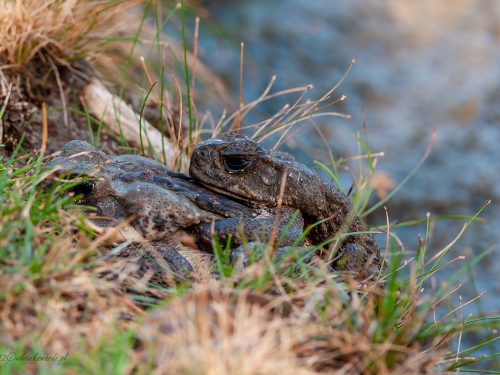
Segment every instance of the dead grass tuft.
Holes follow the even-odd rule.
[[[76,353],[80,343],[80,338],[86,337],[86,347],[90,348],[105,337],[109,337],[118,329],[125,330],[130,319],[142,314],[142,310],[136,306],[130,297],[123,292],[116,281],[104,280],[95,268],[87,268],[88,263],[84,259],[90,255],[85,249],[85,241],[79,244],[75,243],[75,237],[66,233],[66,237],[55,242],[43,257],[37,257],[39,263],[34,262],[23,266],[20,259],[4,259],[0,268],[0,281],[4,298],[0,298],[0,308],[1,344],[10,347],[16,347],[21,342],[25,351],[33,350],[34,343],[48,353]]]
[[[288,321],[264,307],[274,299],[264,294],[245,291],[226,290],[213,287],[209,289],[201,288],[186,296],[173,299],[165,306],[156,310],[147,317],[139,332],[144,347],[143,356],[152,359],[158,374],[194,373],[213,374],[258,374],[275,373],[278,368],[281,374],[312,374],[311,370],[301,364],[301,360],[295,356],[293,345],[296,338],[286,329]]]
[[[51,58],[59,65],[66,66],[71,62],[86,58],[91,57],[102,38],[116,31],[117,23],[109,21],[126,8],[126,2],[118,1],[109,3],[89,0],[71,0],[63,1],[55,0],[47,1],[29,0],[25,1],[15,0],[0,0],[0,53],[0,69],[12,68],[23,69],[38,55],[43,59]]]
[[[219,284],[212,284],[209,288],[199,287],[185,296],[172,299],[169,303],[149,314],[138,331],[144,363],[151,363],[159,374],[183,373],[224,374],[262,374],[279,372],[285,374],[338,373],[372,374],[376,373],[421,374],[432,374],[442,353],[437,350],[423,350],[420,342],[398,342],[397,335],[384,342],[377,342],[374,338],[374,327],[379,323],[373,313],[373,295],[367,304],[357,304],[356,298],[346,305],[342,304],[338,294],[331,295],[329,288],[310,285],[287,296],[278,296],[244,290],[228,289]],[[326,315],[320,316],[315,306],[324,303]],[[350,326],[350,319],[358,321]],[[324,301],[328,294],[329,303]]]

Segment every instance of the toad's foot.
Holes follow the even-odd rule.
[[[149,243],[143,243],[136,246],[129,246],[123,250],[118,254],[118,258],[128,258],[132,263],[136,262],[138,267],[134,275],[140,279],[145,279],[149,282],[164,287],[168,286],[173,281],[189,280],[193,278],[193,268],[189,261],[185,258],[176,250],[170,246],[159,242],[153,242]]]
[[[245,245],[241,245],[231,253],[230,258],[231,264],[237,273],[241,272],[251,264],[263,258],[266,252],[270,252],[271,250],[267,244],[254,242],[250,242]],[[302,262],[308,264],[313,258],[313,251],[304,247],[298,247],[286,246],[278,248],[272,256],[270,253],[270,258],[274,264],[278,265],[282,269],[288,268],[291,264],[295,264],[293,269],[296,274],[300,271],[299,263]]]
[[[381,261],[375,262],[374,261],[375,256],[380,257],[380,254],[370,254],[361,246],[355,243],[351,243],[341,247],[338,257],[333,259],[333,268],[338,271],[346,271],[357,274],[362,279],[370,278],[371,279],[376,278],[380,270],[379,264],[381,264]]]

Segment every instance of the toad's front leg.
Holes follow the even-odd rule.
[[[304,223],[301,214],[296,210],[285,207],[280,210],[278,215],[275,211],[266,212],[261,216],[251,218],[247,217],[235,218],[220,220],[210,224],[203,224],[192,227],[189,231],[194,234],[198,246],[202,249],[209,252],[213,252],[213,234],[215,234],[222,247],[226,247],[229,240],[231,238],[230,248],[233,249],[244,243],[243,238],[249,241],[263,243],[269,243],[274,234],[274,244],[279,243],[280,246],[288,246],[294,244],[297,240],[302,235]],[[303,244],[301,240],[299,244]]]

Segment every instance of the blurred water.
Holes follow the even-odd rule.
[[[453,248],[452,255],[469,254],[469,259],[500,242],[498,206],[500,191],[498,171],[500,159],[500,21],[500,1],[388,0],[382,2],[375,0],[289,0],[241,1],[211,1],[204,5],[215,24],[222,25],[227,34],[217,40],[213,38],[214,30],[201,20],[200,58],[226,79],[236,94],[239,86],[239,42],[245,42],[245,67],[244,102],[254,100],[260,95],[274,73],[278,78],[273,91],[312,84],[315,88],[309,98],[319,98],[338,82],[354,58],[356,63],[348,77],[331,97],[335,99],[345,94],[348,98],[335,109],[353,116],[351,120],[329,117],[316,118],[316,123],[325,133],[336,157],[358,154],[352,133],[363,131],[361,105],[365,110],[372,151],[385,151],[386,155],[379,163],[378,169],[388,172],[399,183],[423,155],[434,129],[438,130],[437,142],[431,156],[413,179],[387,205],[391,218],[422,219],[428,211],[432,216],[457,214],[474,215],[489,198],[493,203],[480,215],[488,220],[486,224],[474,223]],[[500,285],[495,281],[500,270],[497,249],[472,270],[478,292],[488,292],[481,300],[485,311],[500,311]],[[311,165],[313,159],[324,159],[326,148],[313,128],[308,126],[288,149],[302,162]],[[452,240],[462,227],[463,222],[439,222],[434,229],[430,251],[435,253]],[[425,235],[423,226],[396,231],[409,251],[417,247],[417,234]],[[261,116],[274,114],[286,103],[284,98],[261,106]],[[466,285],[460,293],[465,301],[477,295],[471,287]],[[371,224],[384,223],[382,212],[370,218]],[[464,309],[464,314],[476,309]],[[347,186],[351,183],[345,175]]]

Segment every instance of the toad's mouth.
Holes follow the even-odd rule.
[[[105,229],[108,228],[112,228],[116,227],[119,223],[119,221],[115,218],[104,215],[95,215],[95,213],[93,213],[84,217],[85,221],[87,221],[92,222],[94,226]]]
[[[241,192],[230,191],[227,187],[223,182],[226,176],[216,170],[212,170],[211,172],[217,175],[208,177],[209,184],[202,180],[207,179],[207,174],[206,176],[203,172],[199,172],[197,168],[192,168],[190,171],[191,176],[193,177],[196,183],[202,186],[211,191],[233,199],[249,206],[257,206],[265,204],[265,202],[258,198],[253,196],[253,194],[249,194],[243,189],[237,189]]]
[[[251,203],[255,202],[255,200],[251,198],[229,191],[227,188],[222,185],[217,184],[215,185],[206,184],[206,183],[199,181],[196,182],[209,190],[213,192],[218,193],[224,196],[229,197],[241,202],[246,203]]]
[[[215,193],[220,194],[228,198],[230,198],[251,208],[271,207],[276,205],[276,202],[270,201],[264,197],[256,195],[252,192],[245,191],[244,189],[237,189],[240,191],[238,192],[231,191],[222,183],[212,181],[208,184],[199,180],[195,180],[197,184],[198,184]]]
[[[125,220],[118,220],[114,218],[103,216],[87,216],[84,220],[86,226],[100,236],[106,236],[104,245],[108,245],[112,243],[119,243],[127,241],[130,241],[134,243],[139,243],[148,242],[141,233],[136,230],[130,223],[138,216],[134,215]]]

